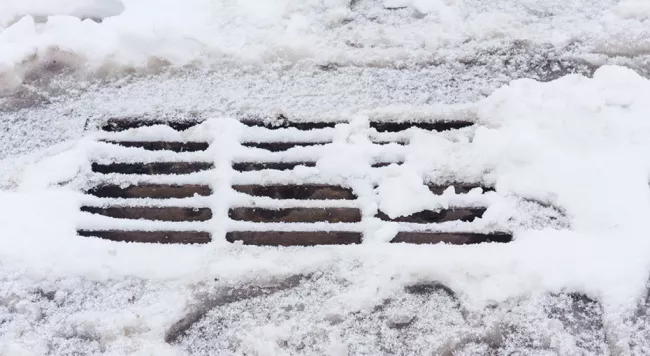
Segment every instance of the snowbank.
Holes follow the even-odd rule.
[[[261,3],[256,1],[154,0],[125,0],[123,6],[116,0],[87,0],[31,1],[11,0],[3,2],[0,15],[0,77],[4,86],[15,86],[22,82],[25,73],[41,64],[56,61],[76,70],[102,75],[130,70],[174,66],[227,64],[233,61],[238,65],[324,65],[328,64],[385,67],[424,65],[446,60],[470,60],[479,50],[506,49],[515,41],[529,41],[533,46],[549,44],[558,48],[571,46],[609,55],[637,55],[650,53],[647,7],[643,1],[586,0],[569,2],[555,1],[549,2],[502,0],[495,3],[476,0],[440,1],[322,1],[274,0]],[[86,17],[104,19],[99,23]]]
[[[383,169],[384,180],[372,204],[392,206],[397,214],[420,208],[423,201],[418,191],[400,191],[401,184],[411,184],[430,174],[443,176],[456,171],[460,177],[484,177],[496,183],[499,197],[522,197],[559,207],[570,219],[570,228],[551,228],[525,222],[526,208],[518,211],[514,225],[516,241],[503,245],[457,246],[410,246],[381,243],[386,231],[378,230],[362,245],[350,248],[270,249],[228,245],[218,239],[224,226],[215,226],[217,242],[204,246],[144,246],[75,237],[75,227],[90,221],[77,212],[84,197],[65,185],[67,181],[84,181],[84,168],[92,155],[108,159],[118,152],[105,151],[91,141],[95,133],[76,143],[63,145],[25,160],[21,170],[6,171],[2,178],[18,189],[0,193],[0,258],[2,270],[29,274],[32,278],[49,279],[76,276],[102,281],[134,276],[152,281],[179,281],[183,285],[214,278],[229,282],[328,270],[351,283],[351,290],[334,301],[338,308],[354,310],[375,304],[381,296],[388,297],[403,283],[438,280],[460,293],[468,304],[480,306],[542,291],[582,291],[602,301],[609,316],[628,312],[643,291],[650,267],[648,229],[650,164],[650,102],[650,81],[623,67],[601,67],[592,78],[574,75],[546,83],[517,79],[483,101],[470,105],[447,106],[444,110],[451,118],[461,113],[477,119],[479,128],[458,135],[412,132],[412,143],[405,148],[406,165]],[[428,109],[404,106],[357,113],[351,125],[339,125],[335,136],[341,138],[364,135],[368,117],[395,118],[421,114]],[[228,145],[239,139],[237,123],[224,117],[206,122],[212,128],[198,131],[203,135],[214,135],[216,145]],[[168,319],[156,316],[141,336],[111,336],[120,340],[130,340],[130,348],[138,337],[145,338],[149,347],[180,310]],[[232,150],[217,149],[217,167],[227,165]],[[319,168],[323,177],[329,176],[326,160]],[[154,133],[141,129],[133,134],[146,136]],[[132,324],[127,314],[121,323]],[[332,170],[332,176],[340,175],[343,170]],[[119,347],[109,338],[108,347]],[[313,176],[309,169],[298,173]],[[363,153],[352,159],[365,159]],[[353,174],[364,175],[358,168]],[[331,154],[340,157],[335,149]]]

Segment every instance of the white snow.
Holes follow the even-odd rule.
[[[432,61],[461,59],[493,46],[523,40],[539,45],[549,44],[561,48],[571,44],[595,54],[618,55],[648,55],[647,3],[642,1],[586,0],[569,2],[561,1],[525,1],[502,0],[496,3],[476,0],[428,0],[388,2],[360,1],[352,6],[349,1],[291,0],[254,1],[156,0],[98,0],[4,0],[0,6],[0,70],[3,87],[13,89],[23,81],[25,72],[40,64],[56,60],[80,72],[101,75],[122,73],[131,69],[156,69],[167,66],[221,65],[232,62],[259,65],[294,65],[307,66],[330,63],[378,67],[399,67],[409,64],[426,64]],[[35,23],[34,18],[46,17],[45,23]],[[386,6],[406,7],[398,10],[386,10]],[[87,17],[104,19],[100,24]]]
[[[197,281],[208,278],[235,280],[321,270],[338,264],[341,275],[359,284],[353,299],[339,298],[336,303],[354,309],[377,300],[374,294],[363,295],[362,290],[375,283],[380,295],[389,295],[394,288],[412,279],[438,280],[461,293],[468,304],[479,305],[540,291],[581,290],[602,300],[607,311],[622,312],[643,292],[650,265],[647,217],[650,213],[648,182],[650,178],[650,114],[650,81],[623,67],[601,67],[592,79],[572,74],[547,84],[529,80],[516,80],[477,104],[449,105],[445,111],[470,111],[480,125],[474,130],[464,130],[462,134],[414,132],[412,146],[385,146],[385,152],[357,138],[373,133],[366,125],[373,112],[358,112],[350,124],[338,124],[333,137],[332,128],[309,134],[310,138],[357,137],[349,147],[361,151],[343,165],[351,168],[346,177],[344,167],[329,171],[329,165],[271,174],[264,172],[230,173],[229,162],[238,157],[280,157],[300,159],[340,153],[326,148],[296,148],[280,154],[233,146],[250,132],[253,137],[265,129],[247,129],[230,118],[215,118],[185,134],[185,139],[192,139],[192,132],[212,135],[210,153],[217,167],[213,173],[197,174],[197,180],[212,183],[216,195],[209,203],[217,217],[209,223],[165,223],[171,229],[199,228],[213,231],[215,242],[205,246],[159,246],[124,244],[77,237],[74,229],[79,226],[112,227],[111,219],[77,213],[83,197],[72,188],[87,179],[88,160],[100,158],[108,162],[131,153],[131,149],[112,149],[87,139],[51,153],[4,178],[18,183],[20,190],[2,192],[0,209],[0,258],[3,270],[50,278],[80,275],[101,280],[135,276],[152,280],[174,280]],[[417,186],[426,180],[443,180],[455,175],[471,180],[495,182],[498,194],[472,192],[462,199],[483,199],[490,207],[485,217],[473,225],[441,224],[440,229],[493,228],[506,224],[515,231],[516,240],[508,244],[469,246],[412,246],[381,243],[395,232],[389,223],[365,225],[366,242],[359,247],[288,249],[254,248],[228,244],[223,241],[223,232],[243,222],[229,222],[222,217],[228,204],[251,203],[228,190],[228,185],[239,180],[275,182],[300,180],[355,184],[364,208],[372,213],[378,206],[397,216],[434,204],[449,204],[454,197],[447,192],[436,200]],[[534,210],[518,205],[518,196],[558,206],[570,219],[570,229],[528,225],[524,220]],[[386,158],[401,150],[407,163],[371,171],[366,159],[377,154]],[[358,182],[359,176],[379,181],[377,196]],[[157,130],[147,127],[115,135],[121,137],[151,135]],[[136,157],[146,160],[162,154],[140,151]],[[76,174],[68,188],[53,186]],[[145,222],[133,221],[120,227],[145,226]],[[185,153],[206,159],[206,153]],[[282,131],[267,131],[268,139]],[[380,275],[376,282],[362,279]],[[394,109],[378,109],[384,115]],[[409,108],[401,108],[407,117]],[[514,213],[515,222],[507,222]],[[334,224],[336,230],[346,224]],[[172,323],[168,318],[157,322]]]
[[[650,52],[650,5],[644,0],[517,1],[447,0],[324,1],[318,0],[221,1],[201,0],[0,0],[0,94],[26,88],[41,94],[38,81],[47,77],[52,63],[72,67],[81,77],[146,73],[166,66],[199,68],[199,74],[124,79],[110,84],[82,82],[70,98],[49,97],[52,109],[1,112],[0,175],[0,355],[42,355],[60,353],[182,355],[192,346],[164,344],[163,334],[216,278],[217,284],[232,285],[301,273],[324,275],[322,285],[303,292],[220,308],[212,312],[231,326],[224,333],[242,344],[235,347],[224,337],[212,343],[194,339],[199,354],[233,346],[240,352],[282,354],[281,344],[317,339],[322,331],[331,354],[344,354],[383,327],[380,321],[371,321],[369,330],[355,332],[363,323],[322,324],[341,315],[371,311],[411,282],[438,281],[456,291],[467,310],[480,311],[477,324],[512,318],[519,329],[532,328],[560,354],[581,354],[584,350],[555,320],[538,319],[544,293],[579,291],[603,302],[609,351],[622,355],[648,354],[647,321],[634,321],[638,299],[643,298],[650,269],[650,186],[650,80],[619,66],[603,66],[590,78],[572,74],[544,84],[530,79],[515,80],[493,92],[492,88],[510,77],[471,65],[492,49],[512,50],[513,41],[528,43],[537,57],[546,54],[536,46],[575,46],[576,51],[559,53],[604,64],[610,56],[635,56],[641,64]],[[485,216],[472,223],[447,223],[432,227],[441,231],[513,229],[516,240],[508,244],[413,246],[387,243],[397,231],[397,225],[372,219],[361,225],[337,224],[326,228],[363,231],[366,240],[359,246],[275,249],[227,244],[224,232],[247,224],[226,219],[228,206],[294,206],[314,203],[253,198],[231,191],[230,184],[297,182],[350,185],[360,199],[326,204],[361,208],[366,218],[380,209],[395,217],[436,206],[488,206]],[[200,247],[125,244],[75,236],[77,227],[116,227],[116,220],[78,212],[81,204],[99,205],[107,201],[85,196],[78,190],[101,180],[89,170],[89,162],[173,160],[179,155],[110,146],[97,140],[161,139],[210,142],[208,152],[181,153],[184,158],[215,163],[215,170],[173,178],[173,182],[211,184],[215,196],[172,200],[164,204],[210,207],[216,217],[210,222],[153,224],[142,220],[119,224],[121,228],[205,229],[213,233],[214,242]],[[162,126],[119,133],[82,132],[85,120],[121,115],[196,110],[209,120],[181,134]],[[456,338],[461,312],[439,299],[429,303],[388,307],[389,320],[428,316],[443,325],[418,336],[415,345],[431,348]],[[306,133],[243,127],[231,114],[250,109],[318,119],[345,121],[334,128]],[[369,127],[369,120],[404,120],[425,118],[472,120],[478,127],[434,134],[415,129],[397,133],[379,133]],[[316,160],[317,166],[284,172],[232,172],[231,161],[251,159]],[[443,183],[451,179],[495,185],[497,192],[431,195],[422,182]],[[239,142],[278,140],[331,143],[276,153],[240,147]],[[306,303],[305,315],[280,320],[277,303]],[[172,182],[172,178],[111,175],[115,183]],[[569,222],[566,227],[551,210],[533,202],[559,208]],[[272,228],[310,230],[315,226],[300,224]],[[316,72],[315,66],[333,63],[341,68]],[[371,170],[376,161],[405,162]],[[438,102],[457,103],[486,94],[483,100],[442,106]],[[493,316],[483,306],[500,304]],[[393,140],[410,144],[374,145]],[[489,353],[478,345],[473,354]],[[406,224],[407,231],[423,228]],[[159,203],[144,199],[140,205]]]

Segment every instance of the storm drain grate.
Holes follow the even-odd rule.
[[[475,123],[468,121],[448,121],[430,122],[414,121],[392,122],[387,122],[383,121],[379,122],[375,121],[370,123],[370,127],[373,128],[379,132],[398,132],[407,130],[411,128],[417,128],[429,131],[444,131],[463,128],[472,126]]]
[[[179,159],[170,161],[138,162],[123,162],[117,161],[106,163],[92,162],[91,171],[100,176],[100,182],[86,191],[88,195],[98,199],[92,204],[88,204],[81,207],[82,212],[104,217],[116,222],[111,228],[78,229],[78,234],[82,236],[92,236],[114,241],[187,244],[206,243],[211,242],[211,233],[205,229],[184,229],[170,224],[177,223],[207,222],[213,218],[212,210],[204,203],[200,206],[174,205],[172,201],[212,196],[212,188],[206,184],[186,184],[173,182],[178,177],[211,170],[215,167],[212,162]],[[208,149],[210,143],[201,141],[172,141],[166,140],[144,141],[140,139],[125,139],[103,139],[102,143],[113,146],[155,152],[171,153],[172,157],[181,153],[199,153]],[[164,126],[180,132],[198,125],[202,121],[172,121],[119,118],[110,120],[101,127],[104,132],[116,134],[143,127]],[[137,177],[150,177],[154,176],[170,178],[173,183],[157,183],[147,182],[147,178],[141,183],[114,184],[112,177],[116,176]],[[138,222],[145,221],[150,223],[144,228],[129,228],[124,224],[134,221]]]
[[[242,145],[246,147],[255,148],[266,150],[272,152],[279,152],[286,151],[293,148],[300,147],[304,147],[323,146],[328,144],[330,142],[243,142]]]
[[[397,232],[390,242],[421,244],[433,243],[470,244],[485,242],[510,242],[513,236],[508,232],[436,231],[436,225],[449,222],[470,223],[483,217],[487,209],[483,206],[453,206],[442,209],[423,210],[406,216],[392,217],[380,210],[365,215],[354,189],[349,186],[302,181],[298,179],[274,181],[266,175],[290,174],[297,169],[315,169],[318,159],[299,154],[308,150],[327,150],[332,141],[307,135],[319,130],[332,130],[338,125],[347,122],[293,122],[281,117],[276,121],[241,120],[245,130],[269,131],[269,135],[246,136],[240,140],[239,152],[257,152],[267,158],[247,158],[246,154],[235,156],[228,167],[216,167],[209,154],[211,144],[206,141],[179,140],[186,130],[195,128],[201,121],[185,121],[173,122],[132,118],[111,119],[101,127],[104,133],[100,141],[106,149],[114,149],[127,157],[97,160],[91,163],[91,171],[95,178],[93,186],[85,190],[89,199],[80,211],[102,221],[95,228],[78,229],[79,236],[92,236],[115,241],[184,244],[208,243],[212,240],[213,222],[222,220],[228,224],[225,241],[247,245],[281,246],[344,245],[361,243],[368,223],[397,224]],[[462,129],[473,125],[468,121],[432,122],[409,121],[405,122],[370,122],[369,129],[381,134],[398,134],[413,129],[441,131]],[[234,179],[226,196],[214,195],[210,178],[197,181],[187,177],[213,172],[217,169],[243,179]],[[427,186],[434,195],[442,195],[450,190],[458,194],[467,194],[477,188],[482,188],[483,192],[494,191],[491,187],[464,182],[432,185]],[[132,130],[163,125],[167,134],[170,128],[180,135],[147,140],[138,135],[129,135]],[[370,167],[378,169],[405,162],[401,157],[384,158],[370,162]],[[211,201],[234,197],[220,217],[213,214]],[[389,138],[376,145],[395,143],[402,145],[409,144],[400,137]],[[298,156],[285,156],[297,152]]]

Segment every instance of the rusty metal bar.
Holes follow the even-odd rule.
[[[171,207],[108,207],[106,208],[83,206],[80,211],[120,219],[140,219],[162,221],[206,221],[212,218],[212,213],[210,208],[193,208]]]
[[[111,173],[130,174],[160,175],[167,174],[188,174],[212,169],[214,167],[213,163],[205,162],[156,162],[152,163],[117,163],[105,164],[93,163],[91,167],[93,172],[107,174]]]
[[[232,242],[240,241],[246,245],[273,246],[304,246],[327,245],[337,245],[360,244],[362,240],[362,234],[358,232],[340,232],[306,231],[302,232],[290,231],[239,231],[227,233],[226,237],[227,241]]]
[[[113,144],[125,147],[140,148],[151,151],[157,151],[166,150],[176,152],[192,152],[205,151],[210,145],[206,142],[191,142],[169,141],[112,141],[106,140],[105,143]]]
[[[287,208],[275,209],[251,207],[240,207],[238,208],[231,208],[228,213],[231,219],[240,221],[259,222],[282,222],[287,223],[310,222],[328,222],[332,223],[345,222],[361,222],[361,213],[359,209],[355,208]]]
[[[210,233],[197,231],[132,231],[110,230],[77,230],[78,236],[91,237],[95,237],[113,241],[144,243],[180,244],[202,244],[209,243],[211,239]]]
[[[155,198],[159,199],[180,198],[185,198],[192,197],[196,195],[203,196],[208,196],[212,194],[211,188],[207,185],[197,185],[193,184],[181,185],[159,184],[145,184],[122,187],[118,185],[108,184],[95,187],[87,191],[88,194],[102,198]]]
[[[311,167],[315,167],[316,162],[236,162],[238,163],[233,163],[232,168],[237,171],[241,172],[254,171],[258,171],[267,169],[272,170],[278,170],[282,171],[287,170],[291,170],[299,166]]]
[[[441,232],[399,232],[390,243],[428,244],[446,243],[458,245],[475,244],[489,242],[506,243],[512,241],[513,237],[512,234],[500,232],[490,233],[463,233]]]
[[[483,192],[491,191],[495,191],[494,187],[489,187],[474,183],[466,183],[460,182],[462,183],[449,183],[440,185],[434,184],[429,184],[428,187],[431,192],[437,195],[441,195],[448,187],[453,186],[456,194],[464,194],[468,193],[473,189],[478,188],[482,188]]]
[[[288,150],[292,148],[299,147],[322,146],[327,144],[331,142],[245,142],[241,144],[246,147],[262,149],[273,152],[279,152]]]
[[[104,131],[115,132],[123,131],[136,128],[153,126],[158,125],[166,125],[177,131],[182,131],[202,123],[202,120],[170,120],[135,118],[111,118],[100,128]]]
[[[232,188],[236,191],[254,196],[259,196],[268,197],[276,199],[299,199],[303,200],[307,199],[322,200],[351,200],[356,198],[351,189],[338,186],[328,185],[313,185],[306,184],[302,185],[233,185]]]
[[[294,128],[303,131],[307,131],[315,129],[332,128],[337,124],[342,122],[294,122],[286,120],[287,119],[282,120],[270,121],[255,119],[242,119],[241,122],[248,126],[264,127],[268,129]]]
[[[420,223],[424,224],[429,223],[440,223],[450,221],[457,221],[455,220],[470,222],[482,216],[486,210],[486,208],[457,208],[453,209],[446,209],[438,211],[427,210],[412,214],[407,216],[403,216],[395,218],[391,218],[383,212],[379,212],[376,216],[382,220],[389,221],[411,223]]]
[[[400,122],[378,121],[370,122],[370,127],[375,129],[379,132],[397,132],[406,130],[410,128],[414,127],[430,131],[444,131],[468,127],[474,125],[473,121],[450,121],[428,122],[408,121]]]

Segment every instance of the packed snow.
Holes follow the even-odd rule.
[[[4,0],[0,6],[0,75],[3,90],[16,90],[34,68],[54,62],[82,73],[102,76],[125,73],[133,69],[206,65],[233,63],[237,66],[266,64],[311,66],[316,65],[344,66],[348,65],[397,68],[413,65],[424,66],[447,61],[481,62],[480,52],[494,50],[505,43],[518,41],[525,46],[549,45],[553,48],[570,49],[564,56],[599,64],[614,56],[642,56],[650,54],[649,6],[642,0],[521,1],[441,0],[395,1],[303,0],[246,1],[164,0]]]
[[[520,1],[436,0],[337,1],[5,0],[0,5],[0,94],[0,207],[0,355],[371,355],[394,354],[475,355],[650,355],[649,273],[650,159],[650,80],[646,79],[650,41],[650,6],[643,0]],[[109,136],[94,129],[110,115],[198,115],[207,122],[181,134],[158,126],[110,135],[111,139],[154,139],[209,140],[208,152],[182,155],[215,163],[216,170],[182,177],[185,182],[208,182],[216,196],[172,202],[192,206],[208,204],[218,218],[206,224],[215,241],[202,247],[125,244],[75,236],[78,226],[110,226],[114,222],[78,212],[80,205],[98,203],[78,191],[98,179],[88,170],[91,161],[172,159],[165,153],[113,147],[96,141]],[[441,229],[472,228],[485,232],[506,227],[515,232],[515,241],[505,244],[415,246],[385,243],[396,232],[392,224],[375,222],[362,227],[366,239],[359,247],[265,248],[226,244],[223,232],[237,224],[223,217],[229,204],[276,204],[264,198],[252,199],[228,190],[230,183],[277,182],[297,180],[349,184],[361,198],[356,203],[369,215],[380,208],[396,217],[429,207],[463,203],[489,206],[485,218],[470,226],[449,224]],[[286,159],[317,157],[317,166],[280,173],[232,173],[232,160],[277,156],[238,145],[245,139],[270,140],[279,137],[331,141],[332,145],[293,149],[281,155]],[[266,295],[214,305],[195,326],[173,343],[164,342],[175,322],[242,286],[272,283],[301,275],[297,286]],[[304,134],[243,127],[238,116],[261,114],[343,121],[334,128]],[[429,133],[414,128],[403,133],[376,134],[368,121],[422,118],[474,120],[477,126],[455,132]],[[497,192],[431,195],[422,182],[452,179],[493,183]],[[369,165],[377,158],[406,162],[372,170]],[[373,140],[409,141],[409,145],[373,145]],[[186,229],[191,223],[171,224],[170,228]],[[135,220],[126,228],[146,224]]]
[[[363,245],[350,248],[327,247],[300,249],[253,248],[227,244],[222,240],[224,225],[214,224],[215,242],[206,246],[142,246],[75,237],[75,227],[86,224],[102,224],[99,217],[91,219],[77,212],[84,197],[74,189],[74,181],[85,181],[88,159],[105,159],[132,149],[102,150],[103,144],[93,142],[92,135],[74,144],[45,151],[6,178],[16,187],[2,194],[2,234],[0,253],[5,273],[19,273],[46,280],[82,275],[92,279],[115,280],[134,277],[152,281],[177,281],[181,286],[215,278],[229,282],[326,271],[348,281],[350,290],[326,305],[348,311],[367,308],[394,294],[395,288],[422,280],[440,281],[461,295],[464,303],[474,308],[532,293],[570,291],[581,291],[602,302],[607,316],[626,318],[644,291],[650,260],[646,252],[650,244],[645,233],[650,206],[648,183],[650,172],[647,137],[650,131],[647,115],[650,107],[645,97],[650,91],[650,81],[622,67],[601,67],[591,79],[575,74],[545,84],[531,80],[517,80],[474,105],[459,105],[457,109],[475,114],[479,127],[457,134],[412,132],[412,145],[404,146],[407,165],[385,167],[374,201],[377,205],[387,204],[399,214],[433,203],[416,190],[426,176],[446,177],[456,172],[468,179],[487,178],[495,183],[499,197],[524,197],[560,208],[570,220],[570,228],[531,225],[514,226],[516,241],[503,245],[455,246],[406,246],[378,243],[386,232],[369,233]],[[240,123],[225,117],[217,117],[194,129],[200,135],[215,131],[213,147],[225,147],[239,141]],[[219,195],[221,185],[231,183],[223,171],[238,153],[258,154],[256,149],[240,151],[211,150],[217,167],[216,176],[210,177],[221,207],[229,195]],[[357,122],[336,125],[340,138],[361,138],[370,117],[386,117],[395,108],[357,113]],[[168,318],[144,318],[146,332],[139,336],[148,342],[161,341],[164,330],[176,320],[183,307],[178,304]],[[328,179],[329,166],[294,171],[303,178]],[[120,134],[136,136],[173,133],[153,127]],[[31,347],[9,332],[6,347]],[[115,341],[101,341],[110,349],[134,336],[128,334]],[[259,337],[274,339],[278,331],[269,326]],[[289,156],[311,148],[301,148],[286,152]],[[507,213],[526,214],[525,207]],[[412,187],[413,192],[403,192],[404,186]],[[8,332],[18,324],[8,323]],[[256,347],[244,341],[244,348]],[[320,135],[333,135],[326,129]],[[331,170],[335,176],[343,170]],[[363,160],[365,155],[352,155]]]

